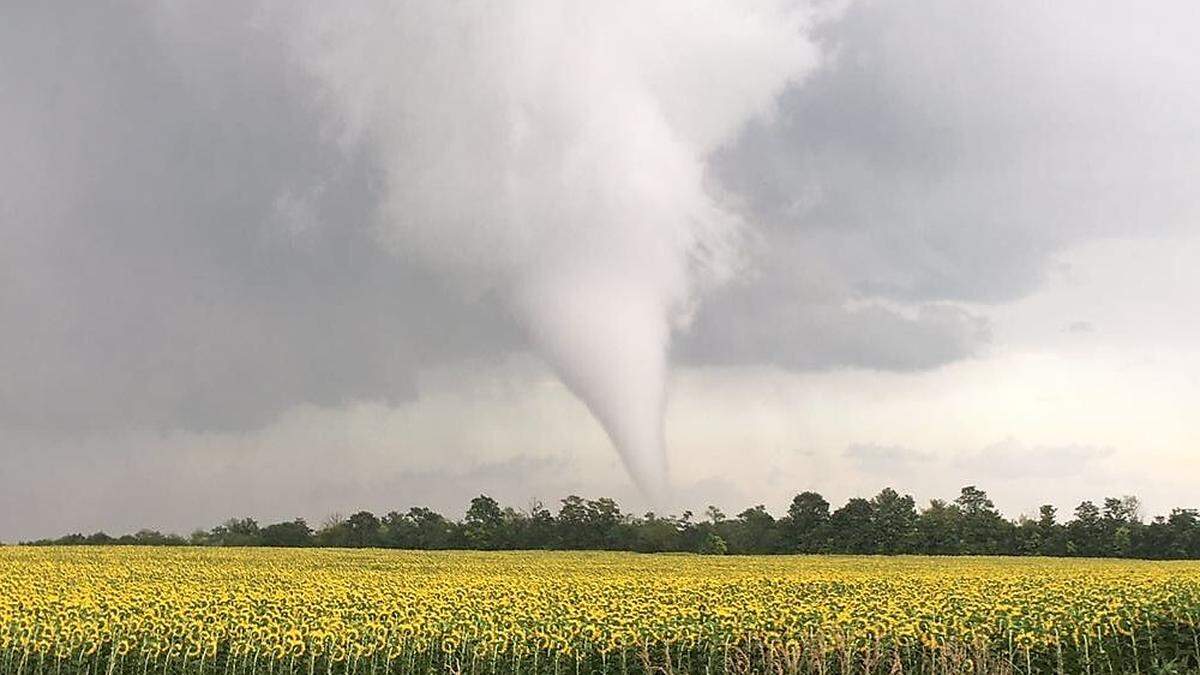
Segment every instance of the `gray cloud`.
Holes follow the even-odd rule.
[[[511,316],[488,294],[465,295],[414,256],[380,250],[376,229],[387,178],[373,152],[348,145],[322,107],[321,92],[249,3],[67,5],[17,2],[6,7],[0,26],[0,354],[0,464],[5,492],[49,509],[45,486],[76,495],[43,521],[52,530],[100,508],[125,509],[131,522],[144,504],[170,502],[179,470],[172,455],[122,449],[124,433],[252,431],[299,404],[333,407],[367,399],[398,405],[418,395],[417,374],[440,363],[490,362],[529,348]],[[1194,183],[1200,133],[1200,71],[1191,33],[1200,9],[1186,2],[1014,4],[956,0],[867,2],[824,24],[817,36],[832,58],[709,160],[709,179],[722,207],[737,209],[749,225],[745,268],[737,279],[703,297],[673,353],[684,365],[771,366],[800,372],[852,368],[915,372],[981,355],[993,339],[988,307],[1022,298],[1044,285],[1060,251],[1091,238],[1155,236],[1194,226],[1200,207]],[[517,502],[530,472],[554,486],[562,467],[528,467],[514,460],[474,474],[432,470],[392,488],[431,495],[439,482],[492,480]],[[1044,473],[1098,464],[1103,454],[1091,447],[1009,455],[1003,447],[968,456],[958,470],[1010,472],[996,458]],[[899,448],[854,446],[845,459],[876,474],[927,459]],[[701,485],[688,494],[749,494],[739,486]],[[176,515],[196,512],[210,490],[198,486]],[[339,460],[316,454],[303,470],[311,474]],[[162,489],[130,476],[165,476]],[[129,495],[126,508],[105,499],[122,490]],[[263,493],[265,501],[290,488],[279,482]]]
[[[0,167],[0,322],[0,417],[6,424],[63,430],[145,425],[202,429],[254,427],[291,404],[411,398],[415,370],[432,362],[501,354],[525,347],[510,318],[488,298],[463,298],[418,263],[381,252],[370,235],[382,179],[370,155],[349,153],[313,106],[312,84],[259,27],[253,9],[210,5],[151,12],[135,4],[67,11],[46,3],[13,7],[2,31],[0,134],[9,158]],[[800,371],[844,366],[915,371],[974,356],[989,342],[987,317],[949,302],[999,303],[1036,289],[1059,248],[1082,237],[1163,230],[1198,212],[1188,157],[1197,155],[1197,117],[1183,114],[1200,90],[1181,44],[1188,4],[1160,6],[1161,16],[1125,15],[1118,5],[1091,12],[1087,29],[1074,20],[1081,8],[1030,9],[981,3],[862,3],[823,27],[819,37],[836,58],[713,159],[712,176],[756,228],[746,276],[704,301],[675,352],[685,364],[772,364]],[[1117,36],[1136,49],[1112,47]]]
[[[255,427],[289,405],[307,402],[332,405],[363,398],[396,401],[412,397],[414,370],[437,360],[505,353],[519,343],[507,317],[484,299],[464,300],[428,272],[380,251],[369,234],[377,182],[369,158],[347,154],[326,137],[276,46],[264,44],[240,16],[195,16],[194,32],[167,45],[151,14],[134,4],[60,12],[46,4],[21,8],[0,30],[5,95],[0,114],[0,136],[11,151],[0,169],[4,209],[3,290],[0,296],[0,422],[61,430],[149,426],[210,429]]]
[[[923,466],[927,466],[936,461],[934,454],[903,446],[868,443],[869,444],[851,444],[843,451],[843,457],[851,461],[858,470],[875,475],[892,476],[909,474]]]
[[[369,509],[379,514],[425,504],[452,517],[460,516],[471,497],[484,492],[509,505],[524,506],[532,499],[554,500],[573,492],[594,491],[596,486],[562,478],[581,475],[580,468],[565,457],[470,458],[454,452],[455,465],[409,469],[376,466],[374,472],[354,462],[359,459],[344,453],[331,465],[323,448],[266,447],[239,453],[223,453],[218,449],[181,447],[164,438],[158,445],[137,437],[127,438],[118,453],[111,443],[89,443],[79,447],[55,446],[34,455],[20,455],[5,463],[0,479],[6,487],[0,494],[0,534],[7,543],[70,531],[124,533],[147,527],[186,534],[196,527],[209,527],[235,515],[250,515],[264,521],[287,520],[300,516],[317,526],[330,513]],[[47,500],[43,485],[20,476],[54,476],[59,483],[73,486]],[[627,498],[630,493],[605,489],[605,493]],[[35,514],[28,511],[29,503],[42,506]]]
[[[1046,446],[1029,446],[1010,439],[994,444],[975,452],[964,453],[954,458],[954,466],[969,473],[993,476],[1000,479],[1041,478],[1050,477],[1059,478],[1076,476],[1089,473],[1101,468],[1103,461],[1115,454],[1114,448],[1083,445]]]
[[[837,367],[856,367],[898,371],[923,370],[972,356],[989,337],[988,321],[954,306],[930,303],[917,306],[910,315],[876,304],[849,308],[838,305],[789,303],[786,296],[773,298],[741,288],[732,292],[720,292],[694,325],[694,332],[682,341],[679,352],[684,361],[702,364],[737,365],[768,363],[793,370],[819,370]]]
[[[741,201],[763,236],[753,267],[759,272],[749,285],[701,309],[691,353],[741,362],[760,361],[801,369],[845,365],[887,368],[923,368],[969,356],[986,344],[987,331],[973,329],[984,320],[961,311],[956,321],[939,312],[908,319],[838,307],[843,299],[881,298],[920,308],[932,302],[1000,303],[1021,297],[1041,286],[1060,249],[1089,237],[1177,232],[1200,216],[1200,198],[1192,188],[1195,156],[1200,155],[1200,118],[1181,111],[1200,109],[1198,72],[1186,29],[1197,17],[1192,3],[1162,3],[1151,9],[1127,3],[1033,5],[980,2],[865,2],[855,3],[841,20],[828,24],[820,36],[836,57],[811,80],[785,95],[775,118],[751,125],[738,143],[716,156],[712,172]],[[847,344],[847,327],[856,324],[855,332],[875,336],[869,343]]]
[[[854,480],[859,492],[867,493],[884,483],[925,498],[953,499],[963,485],[975,485],[989,492],[1003,511],[1014,516],[1021,513],[1036,513],[1039,505],[1051,501],[1067,513],[1082,499],[1098,500],[1104,491],[1150,495],[1155,492],[1144,477],[1119,471],[1113,462],[1118,456],[1115,448],[1081,444],[1054,445],[1025,443],[1013,438],[945,455],[903,445],[872,443],[851,444],[843,451],[842,457],[855,472]]]

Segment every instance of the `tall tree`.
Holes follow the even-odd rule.
[[[539,501],[533,501],[526,510],[524,535],[521,540],[520,547],[527,549],[549,549],[557,546],[556,535],[556,522],[552,513]]]
[[[595,500],[586,500],[574,494],[562,500],[558,518],[559,539],[567,548],[582,549],[602,549],[615,544],[613,540],[617,535],[617,527],[624,518],[617,503],[608,497]]]
[[[494,550],[504,547],[505,531],[505,522],[504,513],[497,501],[486,495],[480,495],[472,500],[466,512],[463,522],[463,532],[467,545],[472,548],[487,550]]]
[[[785,543],[790,550],[811,553],[821,551],[825,545],[826,531],[830,515],[830,505],[820,494],[810,491],[805,491],[794,497],[788,510]]]
[[[962,552],[962,513],[956,504],[948,504],[943,500],[933,498],[927,508],[920,513],[917,523],[917,550],[922,553],[934,555],[956,555]]]
[[[1068,538],[1068,553],[1072,555],[1087,556],[1097,556],[1103,554],[1105,548],[1103,539],[1104,531],[1100,510],[1092,501],[1083,501],[1075,510],[1074,519],[1067,524]]]
[[[669,517],[659,517],[652,512],[646,514],[636,525],[632,533],[632,547],[635,551],[648,553],[655,552],[676,551],[680,550],[680,531],[678,521]]]
[[[213,529],[210,536],[210,542],[224,546],[257,546],[261,544],[260,531],[259,525],[252,517],[230,519]]]
[[[726,514],[719,508],[713,505],[708,505],[705,510],[705,517],[712,525],[717,525],[726,520]]]
[[[885,554],[913,553],[917,532],[917,516],[914,499],[909,495],[899,495],[894,489],[887,487],[871,500],[871,508],[876,552]]]
[[[1200,559],[1200,511],[1180,508],[1144,524],[1137,497],[1109,497],[1099,506],[1089,500],[1080,504],[1069,524],[1061,525],[1054,505],[1042,505],[1036,519],[1004,520],[984,490],[967,485],[952,504],[936,499],[917,515],[912,498],[887,487],[870,500],[855,497],[831,514],[828,503],[815,491],[795,495],[785,516],[778,520],[760,504],[729,520],[716,506],[707,507],[704,520],[697,522],[690,511],[678,517],[649,513],[637,518],[623,513],[612,498],[587,499],[574,495],[564,498],[557,518],[538,501],[524,511],[502,506],[484,494],[472,500],[460,524],[422,506],[389,513],[381,519],[364,510],[345,518],[334,513],[315,534],[303,519],[260,527],[252,518],[231,519],[209,531],[197,530],[189,539],[148,529],[114,538],[102,533],[87,536],[71,534],[52,540],[26,542],[35,545],[65,545],[322,546],[345,547],[380,546],[415,549],[477,548],[481,549],[542,548],[717,552],[752,554],[805,551],[840,553],[891,553],[1115,556],[1150,558]]]
[[[961,549],[963,553],[977,555],[998,554],[1007,549],[1008,530],[1012,527],[999,513],[985,491],[972,485],[961,488],[960,496],[954,501],[962,513],[961,528]]]
[[[390,511],[381,518],[381,532],[380,537],[383,546],[388,548],[409,549],[417,548],[415,527],[405,514],[398,511]]]
[[[1063,527],[1057,521],[1057,509],[1053,505],[1045,504],[1040,507],[1037,527],[1039,538],[1037,553],[1041,555],[1052,556],[1061,556],[1067,553],[1066,535]]]
[[[426,507],[412,507],[406,516],[413,526],[417,548],[428,550],[437,550],[451,548],[454,543],[454,526],[442,515]]]
[[[1195,509],[1185,509],[1175,508],[1167,519],[1167,524],[1170,534],[1170,557],[1184,559],[1195,559],[1200,558],[1200,513]]]
[[[1134,546],[1135,530],[1140,527],[1140,504],[1135,497],[1110,497],[1105,499],[1101,519],[1101,525],[1103,541],[1103,555],[1122,557],[1129,555]]]
[[[353,514],[345,521],[345,546],[358,548],[375,547],[381,545],[381,522],[373,513],[364,510]]]
[[[289,522],[275,523],[262,528],[260,538],[263,546],[276,547],[302,547],[311,545],[313,531],[302,517]]]
[[[736,535],[734,541],[728,541],[731,550],[738,553],[746,553],[761,554],[775,552],[779,545],[779,535],[774,517],[761,504],[745,510],[738,514],[736,520]]]
[[[832,513],[829,522],[829,535],[830,545],[834,551],[859,554],[875,553],[874,509],[870,501],[862,498],[852,498],[843,506]]]

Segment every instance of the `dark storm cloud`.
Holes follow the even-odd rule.
[[[62,432],[137,427],[204,429],[252,428],[295,403],[334,405],[360,399],[403,400],[413,394],[413,373],[429,364],[523,349],[511,322],[488,298],[466,299],[408,260],[381,251],[370,231],[380,192],[376,158],[342,147],[315,110],[313,86],[241,3],[198,3],[155,12],[137,3],[91,4],[9,3],[0,30],[0,319],[0,425]],[[980,304],[1010,301],[1038,288],[1059,249],[1087,237],[1155,232],[1190,221],[1199,213],[1193,181],[1199,136],[1192,4],[1030,4],[947,1],[858,2],[819,33],[834,58],[713,160],[712,178],[743,210],[754,234],[746,276],[707,298],[674,351],[686,364],[775,365],[797,371],[857,367],[905,371],[930,368],[978,354],[990,335]]]
[[[1,166],[3,207],[0,302],[0,425],[73,431],[113,427],[244,428],[256,426],[287,406],[307,402],[330,405],[363,398],[394,401],[410,397],[416,366],[448,358],[506,352],[514,341],[507,320],[485,302],[473,303],[441,288],[436,278],[381,251],[369,234],[375,179],[369,158],[348,154],[326,139],[304,86],[283,61],[283,53],[235,11],[196,10],[184,37],[156,28],[155,15],[132,3],[70,7],[34,3],[11,9],[0,27],[0,144],[9,149]]]
[[[1130,3],[1005,3],[939,1],[855,2],[843,18],[826,26],[820,37],[835,58],[809,81],[785,94],[776,117],[750,126],[740,141],[715,158],[712,173],[740,199],[761,237],[751,283],[701,307],[696,330],[680,351],[689,357],[743,363],[765,362],[796,369],[849,365],[890,369],[925,368],[976,354],[988,337],[979,317],[933,310],[904,318],[883,308],[866,313],[845,299],[878,298],[922,308],[936,302],[998,303],[1017,299],[1040,287],[1063,247],[1091,236],[1151,234],[1184,227],[1200,214],[1200,200],[1191,185],[1200,138],[1197,95],[1198,71],[1185,28],[1198,18],[1194,3],[1159,3],[1150,8]]]
[[[751,288],[719,291],[699,317],[691,334],[681,342],[678,352],[684,362],[721,365],[741,365],[767,363],[788,369],[810,371],[852,367],[897,371],[911,371],[932,368],[970,356],[988,339],[990,329],[986,320],[951,305],[924,304],[907,313],[876,304],[849,308],[843,305],[799,302],[782,293],[775,298]]]

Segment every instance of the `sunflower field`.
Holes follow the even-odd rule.
[[[509,673],[1068,673],[1187,672],[1200,664],[1200,563],[1051,559],[791,556],[751,557],[534,552],[406,552],[371,550],[88,547],[56,548],[4,547],[0,549],[0,674],[152,674]]]

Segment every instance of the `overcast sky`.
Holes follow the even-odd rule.
[[[804,6],[785,1],[539,6],[535,3],[350,3],[331,9],[270,2],[17,2],[0,12],[0,540],[146,526],[185,532],[240,514],[267,520],[426,504],[455,516],[480,491],[517,506],[572,494],[615,496],[629,511],[765,505],[779,513],[798,490],[818,489],[834,503],[890,485],[925,501],[977,483],[1012,517],[1050,501],[1069,511],[1082,499],[1138,493],[1151,514],[1200,503],[1200,316],[1200,50],[1195,49],[1196,3],[899,1]],[[635,486],[611,440],[621,416],[577,362],[578,332],[653,341],[669,329],[664,431],[670,490],[655,503]],[[654,377],[648,394],[629,394],[656,410]]]

